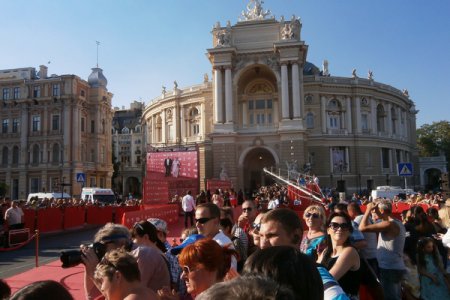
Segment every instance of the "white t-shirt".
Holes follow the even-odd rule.
[[[22,217],[24,214],[21,208],[19,207],[11,207],[5,211],[5,220],[7,220],[9,226],[22,223]]]
[[[193,196],[186,194],[182,199],[182,208],[184,212],[190,212],[194,210],[195,208],[195,202]]]

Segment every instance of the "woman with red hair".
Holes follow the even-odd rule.
[[[179,263],[183,270],[181,277],[186,283],[187,291],[194,298],[199,294],[218,282],[222,281],[230,268],[231,262],[231,256],[237,253],[231,249],[223,248],[212,239],[202,239],[185,247],[182,251],[179,257]]]

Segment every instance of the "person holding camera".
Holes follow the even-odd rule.
[[[123,249],[117,249],[107,252],[100,262],[97,265],[95,273],[95,279],[101,282],[101,291],[107,300],[138,299],[158,299],[158,295],[143,285],[140,277],[140,273],[138,263],[135,257],[134,257]]]
[[[101,282],[95,278],[95,271],[98,264],[102,259],[106,252],[119,248],[124,249],[137,259],[140,275],[140,279],[143,284],[155,292],[165,286],[170,286],[170,277],[166,262],[158,250],[143,246],[139,246],[132,243],[130,232],[125,226],[112,223],[108,223],[97,232],[94,238],[94,243],[92,247],[81,245],[81,260],[85,267],[84,280],[85,293],[87,299],[93,299],[100,295],[101,286]]]

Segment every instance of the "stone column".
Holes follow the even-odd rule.
[[[321,121],[322,133],[326,133],[327,131],[327,123],[326,110],[327,100],[325,96],[321,96]]]
[[[167,136],[166,133],[167,128],[166,123],[166,112],[167,111],[163,110],[161,116],[162,121],[161,122],[161,142],[165,144],[167,143],[166,136]]]
[[[232,81],[231,66],[227,66],[225,70],[225,99],[226,119],[226,123],[233,123],[233,104],[232,85]]]
[[[80,154],[81,150],[80,137],[79,114],[79,110],[80,108],[77,103],[74,107],[74,120],[72,128],[72,130],[74,138],[74,144],[76,148],[75,150],[74,148],[74,161],[78,162],[79,160],[80,162]]]
[[[186,128],[188,124],[186,123],[188,122],[186,119],[186,107],[183,105],[181,105],[180,110],[180,140],[182,143],[187,136],[187,133]]]
[[[276,125],[278,124],[279,120],[279,108],[278,110],[279,105],[279,101],[273,101],[273,124]]]
[[[292,67],[292,90],[293,110],[293,115],[294,119],[297,119],[301,117],[301,111],[300,92],[299,71],[298,64],[293,62]]]
[[[28,158],[29,160],[28,151],[28,131],[29,127],[28,122],[28,109],[26,105],[27,104],[23,104],[21,109],[20,124],[20,165],[24,166],[28,166]]]
[[[389,102],[387,105],[387,126],[386,130],[388,135],[391,136],[393,132],[392,123],[392,112],[391,110],[392,106]]]
[[[352,133],[352,118],[351,103],[351,99],[352,98],[348,97],[346,99],[346,125],[348,133]]]
[[[180,138],[180,132],[178,128],[179,124],[179,107],[176,103],[172,110],[172,119],[173,137],[173,141],[171,142],[177,142],[182,141]]]
[[[356,133],[359,134],[362,132],[361,115],[361,99],[360,97],[356,97],[355,100],[355,107],[356,125]]]
[[[205,139],[205,131],[206,133],[205,124],[206,120],[205,113],[205,104],[202,102],[200,106],[200,126],[199,131],[203,140]],[[184,139],[184,136],[183,137]]]
[[[287,65],[282,63],[281,68],[281,86],[282,106],[282,120],[290,118],[289,117],[289,109],[290,111],[289,105],[289,101],[288,80],[288,74]]]
[[[248,126],[248,121],[247,117],[248,109],[248,101],[247,103],[246,101],[242,103],[242,124],[244,128]]]
[[[220,68],[215,68],[214,71],[214,118],[215,116],[214,121],[216,123],[223,123],[223,109],[222,88],[222,72]]]
[[[397,107],[396,114],[397,115],[396,130],[398,136],[402,136],[401,118],[402,117],[401,112],[401,108],[399,107]]]
[[[372,119],[371,130],[372,134],[377,134],[377,114],[376,101],[373,99],[371,99],[371,113]]]

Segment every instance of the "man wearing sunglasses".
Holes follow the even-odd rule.
[[[262,250],[273,246],[291,246],[297,249],[299,249],[303,234],[303,230],[301,221],[297,214],[293,210],[286,208],[280,208],[269,211],[262,218],[259,233],[260,241],[259,245]],[[324,288],[324,300],[345,299],[349,299],[338,283],[328,271],[323,266],[317,265],[317,269],[321,277]]]
[[[195,213],[195,223],[199,234],[200,234],[207,238],[211,238],[217,242],[220,246],[229,248],[234,249],[233,243],[230,238],[225,235],[220,229],[220,210],[218,206],[212,203],[204,203],[197,206]],[[237,271],[237,260],[233,255],[231,267]]]

